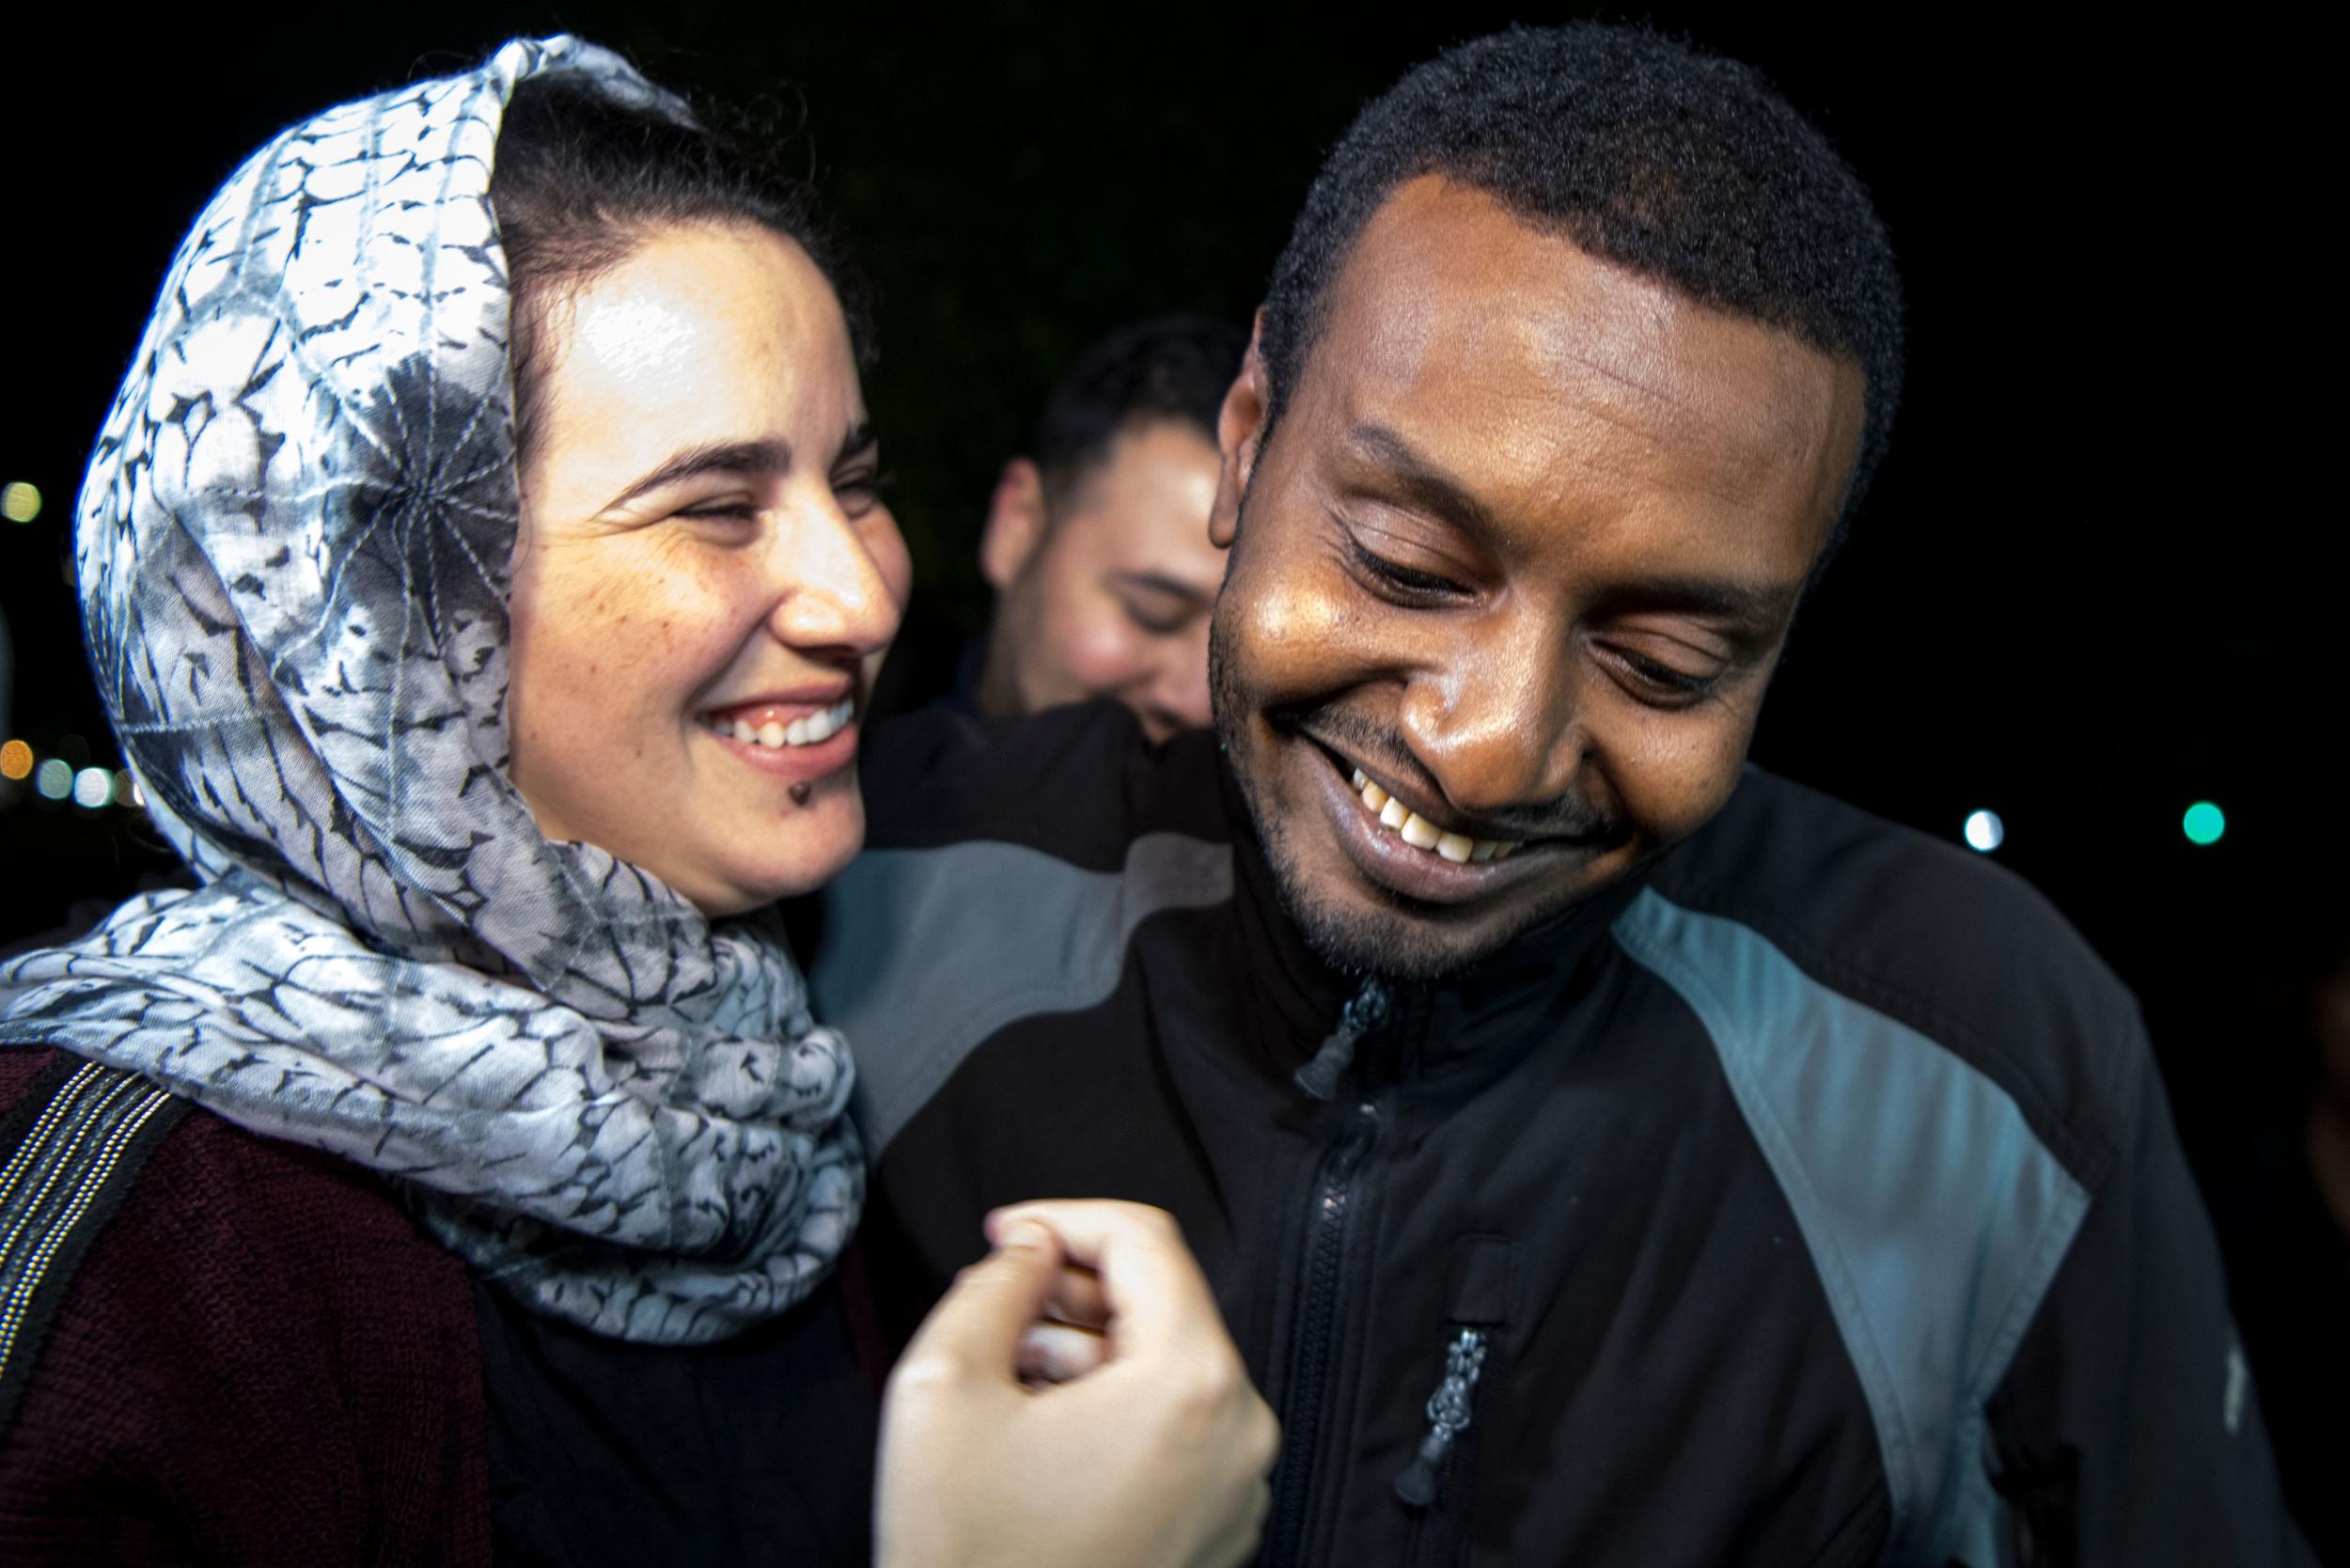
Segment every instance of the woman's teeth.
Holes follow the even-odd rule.
[[[1521,846],[1519,841],[1480,839],[1441,830],[1402,805],[1357,769],[1352,772],[1351,782],[1368,809],[1374,813],[1382,825],[1399,835],[1405,843],[1423,851],[1431,851],[1454,863],[1477,863],[1507,857]]]
[[[848,723],[855,711],[854,698],[845,698],[831,707],[786,723],[773,718],[757,727],[743,719],[728,721],[715,717],[711,722],[713,729],[738,741],[773,749],[814,745],[830,738]]]

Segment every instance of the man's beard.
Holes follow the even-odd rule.
[[[1581,896],[1548,904],[1536,900],[1510,918],[1480,929],[1472,939],[1449,930],[1440,914],[1366,883],[1380,903],[1370,909],[1348,909],[1314,896],[1307,870],[1279,812],[1266,809],[1244,764],[1253,712],[1239,682],[1227,621],[1220,614],[1212,619],[1208,651],[1211,698],[1216,733],[1269,867],[1280,904],[1316,955],[1340,973],[1418,982],[1443,979],[1477,963]],[[1546,813],[1563,835],[1591,842],[1594,855],[1628,838],[1627,824],[1578,799],[1554,807]],[[1407,754],[1399,738],[1382,734],[1373,741],[1362,724],[1330,709],[1322,728],[1362,735],[1371,753]]]

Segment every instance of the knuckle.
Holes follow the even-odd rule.
[[[1253,1468],[1262,1471],[1270,1468],[1277,1456],[1280,1443],[1280,1424],[1268,1406],[1260,1399],[1251,1411],[1243,1444]]]
[[[1237,1358],[1227,1356],[1195,1357],[1172,1385],[1178,1410],[1191,1420],[1230,1421],[1246,1401],[1254,1401],[1254,1390]]]
[[[892,1405],[932,1403],[947,1397],[962,1379],[964,1371],[959,1359],[950,1353],[935,1350],[913,1355],[901,1361],[886,1380],[885,1400]]]
[[[1170,1212],[1159,1207],[1137,1203],[1126,1203],[1129,1221],[1137,1229],[1163,1239],[1179,1239],[1181,1235],[1180,1226]]]
[[[1015,1263],[1007,1254],[997,1253],[966,1265],[957,1271],[948,1291],[935,1311],[958,1307],[967,1310],[976,1303],[993,1301],[1020,1284]]]

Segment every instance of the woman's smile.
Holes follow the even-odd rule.
[[[708,711],[698,715],[698,724],[708,736],[743,762],[774,776],[794,781],[814,781],[840,772],[854,760],[859,732],[856,697],[847,694],[827,705],[759,701]]]

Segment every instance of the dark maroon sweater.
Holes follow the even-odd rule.
[[[120,1191],[45,1313],[45,1334],[9,1345],[10,1371],[22,1380],[0,1445],[0,1563],[482,1565],[492,1560],[485,1415],[474,1297],[462,1263],[425,1236],[373,1177],[322,1153],[263,1139],[201,1111],[181,1113]],[[72,1060],[52,1050],[0,1048],[0,1122],[36,1094],[48,1101]],[[0,1141],[0,1166],[24,1148],[22,1135]]]
[[[860,1564],[866,1561],[876,1388],[836,1290],[727,1343],[698,1348],[620,1344],[532,1316],[471,1278],[461,1262],[420,1231],[387,1186],[328,1155],[260,1137],[115,1073],[113,1100],[67,1089],[80,1064],[58,1051],[0,1045],[0,1564],[419,1566],[724,1563],[735,1568]]]

